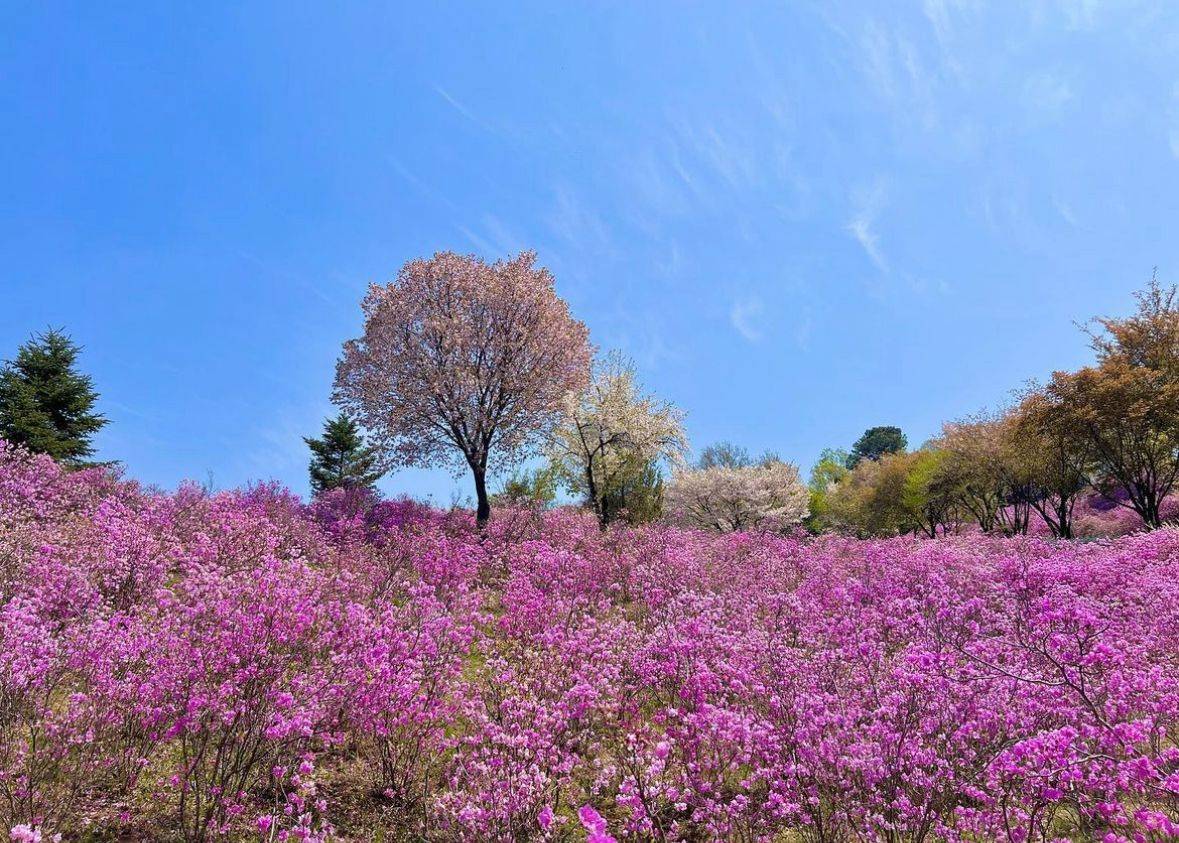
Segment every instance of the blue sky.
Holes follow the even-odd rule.
[[[534,247],[599,347],[630,353],[649,388],[685,408],[694,445],[727,439],[809,465],[823,446],[848,446],[867,425],[900,424],[915,444],[936,432],[942,421],[1002,402],[1013,387],[1090,358],[1075,320],[1125,311],[1156,265],[1165,281],[1179,277],[1179,5],[1070,2],[781,3],[163,4],[0,2],[0,356],[9,357],[32,330],[63,325],[81,344],[111,423],[98,439],[100,456],[123,461],[131,475],[164,486],[211,473],[220,488],[272,477],[306,493],[306,436],[322,425],[339,345],[361,329],[359,303],[368,282],[389,280],[405,260],[446,248],[495,257]],[[383,488],[447,501],[470,484],[436,471],[405,471],[387,478]]]

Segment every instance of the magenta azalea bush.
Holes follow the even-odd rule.
[[[274,486],[208,496],[192,486],[157,494],[97,470],[66,474],[51,461],[5,447],[0,454],[0,823],[14,841],[90,839],[395,840],[1163,841],[1179,836],[1179,533],[1167,530],[1087,544],[968,536],[932,541],[712,535],[658,527],[604,532],[578,514],[500,513],[482,537],[468,519],[405,503],[336,496],[308,505]]]

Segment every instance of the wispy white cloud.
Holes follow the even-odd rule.
[[[600,349],[619,349],[632,358],[642,370],[656,370],[666,363],[678,365],[688,358],[688,349],[678,341],[676,333],[667,331],[661,311],[648,308],[638,310],[620,305],[615,308],[600,335]]]
[[[655,140],[636,149],[623,175],[631,184],[633,223],[652,234],[660,234],[660,218],[729,211],[736,201],[744,206],[751,195],[774,192],[793,197],[804,196],[809,190],[804,167],[796,160],[797,120],[787,91],[789,83],[776,77],[774,70],[764,58],[755,58],[749,86],[742,91],[742,100],[731,107],[693,113],[691,109],[666,112],[664,132]]]
[[[957,63],[944,47],[940,64],[937,56],[924,55],[910,33],[901,27],[890,27],[869,19],[863,26],[855,50],[868,83],[888,106],[906,129],[916,122],[924,130],[931,131],[941,126],[939,87],[945,75],[944,70],[947,66],[957,72]]]
[[[485,257],[489,258],[495,256],[498,251],[486,238],[470,228],[459,224],[458,229],[477,250]]]
[[[263,272],[272,276],[283,279],[325,304],[338,308],[346,307],[350,305],[338,297],[334,297],[327,292],[318,284],[301,275],[289,271],[250,252],[242,250],[238,253],[247,261]]]
[[[729,315],[730,322],[733,327],[745,340],[755,343],[760,341],[763,336],[763,330],[761,324],[764,312],[764,306],[760,298],[754,295],[747,295],[734,300],[731,305]]]
[[[245,456],[246,463],[245,472],[257,480],[264,480],[293,474],[306,465],[309,454],[303,436],[317,435],[325,418],[334,414],[335,410],[330,403],[322,399],[308,401],[303,406],[287,405],[271,411],[271,418],[266,426],[257,428],[252,433],[253,447]]]
[[[886,274],[889,270],[888,263],[881,248],[879,235],[876,229],[877,220],[887,200],[887,184],[883,178],[877,178],[869,188],[854,190],[852,199],[854,212],[845,229],[853,236],[879,271]]]
[[[160,420],[158,413],[144,412],[142,408],[133,407],[122,402],[109,398],[103,398],[102,403],[103,409],[112,408],[121,416],[129,416],[153,424],[157,424]]]
[[[1074,227],[1078,226],[1078,219],[1074,210],[1071,204],[1057,196],[1053,196],[1053,204],[1055,208],[1065,222]]]
[[[923,11],[932,28],[939,43],[944,49],[952,37],[952,27],[949,10],[945,0],[924,0]]]
[[[982,209],[984,218],[992,232],[1015,247],[1034,252],[1043,252],[1051,241],[1040,217],[1033,184],[1025,174],[1007,172],[1001,173],[995,172],[982,185]]]
[[[635,201],[630,204],[628,215],[635,224],[652,234],[659,234],[659,228],[652,216],[666,217],[682,215],[688,208],[692,185],[689,174],[682,168],[674,146],[670,152],[652,147],[639,152],[630,162],[625,175],[632,186],[631,194]]]
[[[1059,71],[1045,70],[1030,76],[1024,84],[1024,100],[1028,108],[1037,114],[1045,116],[1056,116],[1074,97],[1070,82]]]
[[[389,163],[398,174],[424,197],[451,210],[457,210],[458,206],[444,195],[437,189],[419,177],[410,170],[400,161],[393,157],[389,157]]]
[[[484,129],[490,132],[496,132],[496,128],[479,116],[462,102],[452,95],[445,89],[435,84],[434,89],[436,93],[462,116],[471,122]]]
[[[494,214],[484,214],[477,228],[461,225],[457,226],[458,230],[468,239],[485,258],[495,260],[519,253],[526,248],[524,241],[514,232],[508,224]]]
[[[665,257],[656,261],[656,267],[659,274],[666,279],[671,279],[678,275],[684,264],[681,248],[678,241],[674,239],[670,243]]]
[[[733,126],[721,127],[713,120],[692,123],[681,122],[678,127],[678,135],[683,145],[688,149],[704,170],[716,177],[730,190],[741,190],[754,183],[758,177],[758,169],[756,157],[747,141],[739,136]],[[677,171],[688,185],[692,184],[692,178],[687,175],[682,165],[677,162]]]
[[[1100,6],[1099,0],[1058,0],[1058,5],[1066,19],[1070,28],[1080,30],[1088,30],[1095,27]]]
[[[612,240],[609,228],[601,216],[590,207],[567,185],[559,185],[554,191],[554,205],[546,220],[551,231],[566,244],[578,250],[593,252],[602,255],[613,251]]]
[[[892,57],[892,47],[890,33],[875,21],[869,20],[865,26],[859,44],[866,72],[869,80],[886,99],[893,100],[897,95],[897,90]]]
[[[442,100],[463,118],[481,130],[512,146],[519,146],[531,136],[502,121],[497,121],[486,118],[446,89],[439,85],[434,85],[434,90]]]
[[[958,22],[954,19],[979,10],[980,4],[972,0],[923,0],[923,12],[933,31],[941,53],[941,59],[946,70],[956,77],[962,77],[964,70],[959,56],[958,43]],[[963,29],[971,28],[968,23]]]

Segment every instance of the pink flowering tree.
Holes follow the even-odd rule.
[[[489,469],[510,466],[552,425],[563,397],[587,384],[591,353],[586,326],[571,316],[565,302],[555,292],[552,274],[536,265],[533,251],[490,264],[475,257],[443,252],[405,264],[394,283],[371,286],[363,304],[365,323],[363,336],[347,342],[337,368],[334,398],[357,415],[385,449],[391,465],[425,465],[442,459],[461,471],[465,465],[472,473],[477,501],[477,522],[483,526],[491,515],[485,479]]]

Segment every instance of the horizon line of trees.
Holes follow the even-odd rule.
[[[1125,318],[1095,318],[1085,329],[1097,359],[1076,372],[1056,371],[1045,385],[1031,384],[1017,393],[1013,405],[943,424],[941,434],[910,453],[903,442],[875,453],[825,451],[810,473],[812,530],[838,530],[865,537],[903,534],[944,535],[972,522],[984,533],[1027,534],[1034,512],[1056,538],[1074,538],[1074,514],[1083,494],[1094,493],[1111,505],[1134,511],[1148,530],[1163,526],[1163,505],[1179,477],[1179,310],[1176,287],[1162,287],[1155,274],[1145,289],[1135,294],[1136,312]]]
[[[321,436],[304,438],[311,452],[309,478],[313,495],[344,487],[373,491],[380,476],[401,466],[444,466],[471,473],[479,527],[488,523],[494,502],[551,506],[562,488],[592,512],[603,529],[617,521],[640,523],[660,518],[710,530],[781,529],[803,522],[814,532],[836,530],[866,537],[910,533],[937,537],[974,522],[982,532],[1025,533],[1035,512],[1057,537],[1072,538],[1074,510],[1081,494],[1091,491],[1138,514],[1148,529],[1162,525],[1162,506],[1179,477],[1179,314],[1175,288],[1160,285],[1156,276],[1135,298],[1137,309],[1130,317],[1094,319],[1087,330],[1097,360],[1076,372],[1055,372],[1046,385],[1029,385],[1009,407],[944,424],[941,434],[912,451],[898,426],[872,426],[847,450],[823,451],[804,485],[796,467],[769,453],[755,460],[741,447],[719,442],[689,465],[683,411],[641,389],[633,364],[617,352],[599,356],[583,323],[573,317],[533,252],[490,263],[471,255],[443,252],[407,263],[391,283],[371,285],[363,303],[363,335],[344,344],[331,396],[341,412],[326,421]],[[33,336],[0,371],[0,439],[46,454],[73,468],[91,466],[92,436],[108,422],[94,410],[98,396],[89,377],[76,371],[79,348],[59,329]],[[514,466],[538,456],[542,465],[509,473]],[[488,477],[507,478],[497,493],[489,490]]]

